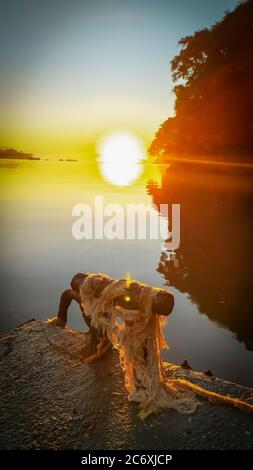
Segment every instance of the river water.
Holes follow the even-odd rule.
[[[134,184],[124,187],[117,187],[104,180],[97,165],[91,162],[78,162],[1,160],[1,219],[2,231],[1,296],[1,331],[5,332],[31,318],[46,319],[56,314],[59,297],[75,272],[105,272],[114,278],[124,277],[128,273],[134,279],[171,290],[175,297],[175,307],[166,327],[166,337],[171,348],[164,352],[164,359],[180,364],[186,358],[194,369],[202,371],[209,369],[217,376],[246,385],[253,385],[253,323],[252,308],[253,302],[251,250],[253,229],[252,214],[253,180],[251,175],[234,171],[181,166],[174,164],[168,168],[151,165],[146,165],[141,177]],[[141,240],[73,239],[72,226],[75,219],[72,215],[73,205],[84,203],[94,207],[95,196],[103,196],[105,206],[114,202],[125,208],[128,203],[157,204],[181,204],[181,240],[174,259],[170,259],[161,238]],[[69,325],[74,328],[86,330],[76,304],[71,306],[69,313]]]

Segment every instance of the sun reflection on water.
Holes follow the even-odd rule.
[[[99,167],[102,175],[107,182],[117,186],[129,186],[140,177],[143,171],[143,162],[146,158],[146,155],[144,147],[141,141],[133,135],[126,133],[116,133],[106,137],[98,146],[99,160]]]

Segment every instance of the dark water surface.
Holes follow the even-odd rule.
[[[123,277],[129,272],[131,277],[155,286],[168,287],[175,294],[175,307],[166,328],[166,336],[171,348],[163,354],[166,359],[180,363],[186,358],[194,369],[201,370],[211,369],[215,375],[247,385],[253,385],[253,323],[252,308],[253,302],[251,249],[253,229],[252,214],[253,188],[251,175],[226,171],[219,169],[204,170],[194,167],[171,166],[168,170],[147,166],[138,182],[128,187],[115,187],[104,181],[95,164],[40,161],[15,161],[1,160],[1,214],[2,236],[1,291],[1,331],[5,332],[30,318],[45,319],[56,314],[59,295],[68,285],[73,274],[80,271],[105,272],[115,278]],[[164,203],[179,203],[181,207],[181,242],[175,259],[169,261],[161,240],[75,240],[72,236],[72,207],[78,203],[89,203],[92,207],[96,195],[103,195],[105,203],[119,203],[124,207],[129,203],[157,204]],[[69,325],[78,329],[85,329],[77,307],[72,305],[69,314]]]

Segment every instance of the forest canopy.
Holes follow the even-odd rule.
[[[175,95],[175,116],[169,118],[161,124],[150,147],[150,154],[155,155],[174,155],[178,156],[193,155],[228,156],[238,158],[253,157],[253,122],[252,118],[253,98],[253,0],[248,0],[240,3],[232,12],[226,12],[222,20],[213,25],[210,29],[205,29],[198,31],[193,35],[182,38],[179,42],[181,48],[179,53],[171,62],[172,75],[175,85],[173,91]]]

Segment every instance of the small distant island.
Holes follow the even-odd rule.
[[[26,160],[30,160],[34,161],[43,160],[48,161],[48,158],[43,159],[39,157],[36,157],[32,154],[17,150],[13,148],[0,148],[0,159],[8,159],[15,160],[13,159]],[[58,161],[63,162],[78,162],[78,160],[77,159],[69,158],[64,159],[59,157]]]
[[[222,20],[216,23],[210,28],[206,28],[196,32],[191,36],[187,36],[179,40],[181,49],[178,55],[171,60],[172,77],[175,84],[173,91],[175,95],[175,102],[174,115],[161,124],[149,149],[150,154],[156,157],[157,161],[162,163],[174,158],[182,160],[186,158],[194,158],[200,162],[204,159],[211,160],[241,162],[253,162],[253,122],[252,118],[253,98],[253,62],[252,57],[253,29],[253,0],[247,0],[240,3],[233,11],[226,13]]]
[[[5,149],[0,149],[0,158],[3,159],[13,159],[32,160],[40,160],[40,158],[38,157],[36,157],[29,153],[22,152],[12,148],[3,148]]]
[[[72,158],[67,159],[59,158],[58,161],[65,162],[78,162],[78,160],[76,159],[70,159]]]

